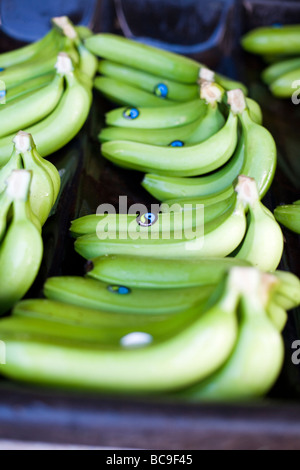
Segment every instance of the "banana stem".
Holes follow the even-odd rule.
[[[260,201],[259,195],[256,183],[254,179],[246,176],[241,175],[238,179],[238,183],[235,190],[238,194],[238,198],[243,204],[245,208],[249,208],[249,206],[254,207],[254,205]]]
[[[202,83],[200,91],[200,95],[201,99],[205,100],[207,104],[212,104],[210,105],[214,106],[221,102],[225,91],[220,86],[215,83],[209,82],[210,81],[206,81]]]
[[[237,90],[232,90],[227,92],[228,100],[228,104],[230,105],[231,109],[234,114],[242,114],[247,108],[247,103],[243,91],[239,89],[235,89]]]
[[[58,54],[57,61],[55,67],[58,74],[64,76],[69,74],[73,72],[74,68],[71,57],[66,53],[62,52]]]

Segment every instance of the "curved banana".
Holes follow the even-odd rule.
[[[226,257],[239,246],[246,232],[246,221],[244,204],[241,198],[239,197],[236,205],[229,209],[225,214],[207,224],[201,224],[196,227],[195,231],[191,230],[185,230],[176,239],[176,234],[162,232],[162,234],[153,234],[150,239],[147,233],[143,236],[142,234],[129,234],[103,233],[102,231],[96,235],[89,235],[78,238],[75,244],[75,249],[79,254],[87,259],[93,259],[106,254],[110,254],[142,256],[166,259],[192,259],[190,258],[200,259],[206,257]]]
[[[31,92],[36,91],[50,84],[55,76],[55,71],[49,73],[41,76],[30,79],[18,85],[7,90],[6,97],[6,102],[7,104]]]
[[[85,308],[100,310],[122,314],[139,315],[162,315],[173,314],[187,310],[196,305],[206,303],[215,289],[214,285],[208,286],[204,286],[200,289],[197,287],[182,289],[177,289],[175,293],[172,289],[154,289],[150,290],[140,289],[130,289],[124,285],[107,284],[97,280],[77,277],[58,277],[48,279],[44,287],[44,295],[49,299]],[[147,305],[145,305],[145,297],[147,300]]]
[[[274,300],[270,302],[266,309],[269,317],[279,332],[283,332],[288,320],[288,316],[287,312],[281,305],[276,302],[276,297]]]
[[[272,274],[280,281],[278,285],[277,289],[274,295],[274,299],[277,304],[282,307],[286,310],[290,310],[299,306],[300,304],[300,281],[298,277],[293,274],[289,272],[277,271]]]
[[[281,76],[277,79],[271,83],[270,88],[271,92],[278,98],[290,98],[293,94],[293,93],[297,91],[299,81],[300,71],[300,65],[298,68]]]
[[[242,46],[248,51],[256,54],[267,55],[269,54],[274,55],[281,55],[296,54],[300,53],[300,25],[287,25],[279,27],[275,26],[258,28],[246,34],[242,40]]]
[[[173,315],[169,318],[162,335],[159,324],[140,329],[139,322],[122,327],[111,328],[111,318],[108,329],[82,326],[77,327],[35,318],[22,318],[17,315],[0,322],[0,335],[6,346],[6,366],[2,369],[5,376],[38,383],[51,384],[58,386],[78,387],[93,390],[104,390],[143,393],[169,391],[188,386],[209,376],[223,364],[231,353],[237,338],[237,321],[236,310],[238,295],[235,288],[231,286],[229,280],[219,298],[209,309],[182,313],[177,320],[177,326],[173,327]],[[25,326],[26,340],[19,342],[19,335]],[[26,363],[21,362],[20,357],[26,357]],[[58,304],[56,308],[64,309],[63,305]],[[54,347],[52,337],[56,338]]]
[[[44,50],[46,48],[57,41],[58,35],[56,30],[52,29],[48,34],[39,41],[33,43],[21,48],[11,51],[0,54],[0,68],[4,69],[18,65],[25,62],[30,61],[36,57],[34,56],[40,55]]]
[[[11,134],[23,128],[25,128],[40,121],[49,115],[55,109],[61,98],[64,90],[64,78],[58,74],[50,84],[36,91],[28,93],[13,101],[5,105],[0,111],[0,138]]]
[[[201,124],[205,116],[202,116],[191,123],[187,124],[183,126],[163,129],[141,129],[122,127],[114,127],[112,126],[103,128],[98,136],[101,143],[112,141],[121,140],[137,142],[145,144],[160,146],[183,146],[189,144],[189,137],[193,135]]]
[[[106,115],[106,124],[110,126],[141,129],[165,129],[183,126],[191,123],[204,116],[207,111],[207,106],[204,100],[197,99],[186,103],[175,104],[162,108],[136,108],[132,107],[128,108],[121,108],[110,111]]]
[[[96,78],[94,82],[94,87],[109,100],[121,106],[132,106],[152,108],[166,107],[169,108],[172,104],[176,105],[176,102],[169,99],[163,100],[153,94],[125,83],[119,80],[102,76]]]
[[[93,260],[93,269],[87,273],[87,276],[113,285],[122,285],[125,283],[129,288],[158,289],[178,289],[192,287],[197,287],[202,288],[208,285],[215,285],[219,283],[224,275],[234,266],[248,266],[248,262],[231,258],[204,258],[200,260],[186,259],[175,260],[157,259],[152,257],[117,255],[108,255],[97,258]]]
[[[149,73],[148,73],[107,60],[101,60],[99,64],[98,70],[102,76],[103,75],[112,79],[116,79],[130,85],[146,91],[163,100],[168,99],[174,101],[184,102],[194,100],[199,96],[199,85],[192,85],[184,84],[171,80],[167,80]],[[134,100],[131,105],[136,106],[138,105]]]
[[[256,182],[248,178],[248,205],[249,209],[248,220],[248,226],[246,236],[238,250],[233,254],[237,258],[246,260],[263,271],[275,271],[280,263],[283,254],[284,246],[284,240],[282,232],[272,213],[260,202],[256,184]]]
[[[8,180],[7,194],[13,199],[12,207],[13,211],[12,220],[8,227],[0,246],[0,313],[2,314],[6,312],[18,301],[24,296],[31,286],[37,275],[41,264],[43,252],[43,245],[40,233],[33,223],[28,217],[27,205],[31,176],[30,172],[23,170],[18,170],[13,172]]]
[[[260,197],[262,199],[268,191],[273,181],[277,164],[277,151],[275,142],[269,131],[265,128],[255,123],[250,116],[249,111],[246,107],[246,103],[241,92],[240,98],[241,100],[241,109],[246,109],[241,113],[239,113],[239,118],[242,124],[245,144],[245,157],[243,166],[240,173],[254,179],[255,179]]]
[[[214,374],[201,383],[179,394],[180,397],[193,401],[219,401],[246,400],[264,396],[274,385],[282,369],[284,357],[284,345],[282,337],[268,317],[266,312],[252,286],[248,282],[240,304],[240,320],[238,340],[232,353],[227,362]],[[259,271],[252,277],[259,277]]]
[[[204,142],[190,147],[176,148],[164,148],[125,141],[107,142],[102,145],[102,153],[104,157],[116,164],[123,167],[144,172],[152,172],[169,176],[195,176],[207,173],[215,170],[219,168],[229,160],[233,154],[237,145],[238,137],[237,131],[238,117],[232,112],[230,112],[226,125],[217,133]]]
[[[242,135],[239,140],[238,145],[234,154],[227,164],[210,175],[206,175],[196,178],[189,178],[170,177],[153,174],[146,174],[142,182],[142,186],[153,196],[158,200],[163,201],[175,199],[194,198],[194,199],[209,196],[227,189],[234,182],[241,172],[244,162],[244,153],[245,147]]]
[[[298,58],[287,59],[283,61],[278,62],[272,65],[265,69],[262,75],[263,80],[267,85],[271,85],[274,81],[280,79],[282,76],[294,71],[296,69],[300,70],[300,58],[296,57]]]
[[[276,220],[287,228],[296,233],[300,234],[300,207],[299,203],[295,203],[292,205],[278,206],[274,212]]]
[[[58,67],[58,73],[65,74],[65,78],[67,83],[66,89],[61,100],[56,108],[49,116],[39,123],[24,130],[33,135],[39,154],[44,157],[53,153],[61,148],[72,140],[80,130],[85,122],[88,116],[92,100],[92,93],[90,89],[84,85],[77,77],[75,71],[73,74],[73,67],[69,57],[64,54],[59,54],[60,59]],[[4,165],[11,155],[13,147],[11,136],[0,140],[0,164]]]
[[[105,59],[113,60],[118,63],[159,76],[182,83],[196,84],[199,77],[199,73],[201,65],[195,61],[188,58],[130,40],[126,38],[111,34],[103,33],[87,38],[84,45],[94,54]]]

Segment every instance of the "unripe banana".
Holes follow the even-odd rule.
[[[49,299],[81,307],[122,314],[133,315],[137,314],[149,316],[173,314],[187,310],[197,304],[202,304],[206,302],[216,287],[214,285],[208,286],[178,289],[175,292],[171,289],[132,289],[122,285],[108,284],[92,279],[88,279],[77,277],[58,277],[48,279],[44,287],[44,295]],[[147,305],[145,305],[145,297],[147,300]]]
[[[262,199],[269,189],[273,181],[276,169],[277,161],[277,151],[275,142],[269,131],[265,128],[255,123],[251,118],[244,98],[242,93],[236,90],[235,93],[238,109],[240,110],[239,117],[242,124],[245,143],[245,157],[244,164],[241,170],[241,174],[245,175],[251,178],[255,179],[260,197]],[[227,93],[231,99],[232,92]]]
[[[27,80],[21,84],[7,90],[6,97],[6,104],[16,100],[18,98],[23,97],[29,93],[36,91],[50,84],[54,78],[55,74],[54,69],[53,72],[31,79]]]
[[[300,65],[298,68],[281,76],[270,84],[270,89],[273,94],[274,95],[279,98],[290,98],[293,94],[293,93],[297,91],[300,73]]]
[[[183,126],[191,123],[204,116],[207,111],[207,106],[204,100],[197,99],[190,102],[177,104],[165,107],[165,108],[158,107],[157,109],[141,108],[121,108],[111,111],[106,114],[106,124],[110,126],[141,129],[165,129]]]
[[[118,63],[152,74],[165,78],[183,83],[196,84],[199,76],[199,72],[201,65],[190,59],[162,50],[155,48],[115,35],[102,33],[86,39],[85,44],[88,49],[94,54],[106,59],[113,60]]]
[[[191,259],[187,260],[177,260],[155,259],[151,257],[147,257],[116,255],[108,255],[93,260],[93,269],[86,274],[90,277],[114,285],[121,285],[125,282],[130,288],[159,289],[178,289],[190,287],[199,287],[201,291],[204,286],[218,284],[224,276],[233,266],[249,266],[247,262],[230,258],[204,258],[200,261]]]
[[[293,274],[289,272],[277,271],[272,274],[278,278],[280,282],[277,289],[275,293],[276,302],[286,310],[290,310],[299,306],[300,304],[300,281],[298,277]]]
[[[280,206],[276,208],[274,213],[277,220],[279,222],[286,227],[292,231],[296,233],[300,234],[300,205],[296,203],[292,204],[294,205],[290,205]]]
[[[133,106],[150,108],[169,107],[176,104],[176,102],[169,99],[163,100],[151,93],[135,87],[116,79],[101,76],[96,78],[94,82],[94,87],[103,94],[106,98],[115,103],[122,106]]]
[[[163,100],[166,99],[182,102],[190,101],[196,99],[199,95],[199,85],[190,85],[184,84],[171,80],[167,80],[149,73],[146,73],[136,69],[124,66],[109,60],[101,60],[99,66],[98,71],[105,76],[113,79],[117,79],[122,82],[146,91]],[[131,105],[137,105],[134,101]]]
[[[281,305],[276,302],[276,298],[274,298],[274,300],[270,302],[266,309],[269,317],[279,332],[283,332],[288,320],[288,315],[286,311]]]
[[[0,138],[32,125],[48,116],[56,107],[60,100],[64,89],[64,81],[62,76],[56,75],[53,81],[48,85],[34,92],[31,92],[5,105],[0,111]]]
[[[58,34],[56,30],[51,30],[48,34],[39,41],[36,42],[15,50],[0,54],[0,68],[4,68],[4,69],[15,66],[22,63],[33,60],[36,55],[40,55],[43,50],[51,44],[56,42],[58,38]]]
[[[181,314],[177,319],[177,326],[173,327],[174,317],[170,317],[168,323],[161,334],[159,324],[140,329],[139,324],[115,328],[111,328],[111,319],[109,328],[94,328],[80,327],[31,318],[22,319],[16,315],[0,323],[0,335],[6,346],[6,365],[3,369],[4,376],[36,383],[106,391],[143,393],[169,391],[188,386],[209,376],[223,364],[231,353],[237,338],[237,323],[236,308],[238,300],[238,293],[228,280],[219,298],[208,310]],[[19,341],[20,333],[25,326],[27,341]],[[26,356],[26,362],[19,361]]]
[[[0,243],[1,243],[6,231],[8,223],[8,215],[12,205],[12,199],[7,193],[5,189],[3,192],[0,192]]]
[[[265,55],[270,54],[274,55],[296,54],[300,53],[300,25],[289,25],[281,27],[268,27],[258,28],[246,34],[242,40],[242,46],[248,51],[257,54]]]
[[[268,317],[264,308],[249,281],[251,276],[247,275],[248,279],[240,306],[240,320],[238,340],[232,353],[227,362],[214,374],[201,383],[178,395],[183,398],[193,401],[227,401],[246,400],[264,396],[273,386],[279,375],[283,364],[284,354],[284,345],[281,336]],[[257,277],[259,281],[259,272],[253,271],[253,280]]]
[[[168,177],[160,175],[150,174],[146,174],[142,182],[142,186],[153,196],[157,199],[161,201],[192,198],[194,199],[209,196],[227,189],[236,179],[241,172],[242,167],[244,163],[244,149],[245,149],[243,137],[241,136],[236,150],[233,156],[226,165],[212,174],[203,176],[196,178],[184,178]]]
[[[31,177],[30,172],[23,170],[19,170],[13,172],[8,180],[7,194],[13,199],[13,212],[12,219],[9,225],[0,245],[0,313],[2,314],[6,312],[18,301],[24,296],[31,286],[37,275],[41,264],[43,251],[43,245],[41,236],[38,230],[33,223],[28,217],[28,209],[26,203],[28,199]]]
[[[296,57],[298,58],[294,58],[278,62],[274,64],[273,64],[263,71],[262,78],[267,85],[271,85],[274,81],[280,79],[282,76],[294,71],[296,69],[300,69],[300,58]]]
[[[233,154],[237,145],[237,127],[238,119],[236,115],[230,112],[226,125],[216,134],[204,142],[187,148],[159,148],[153,146],[130,142],[123,141],[109,142],[102,145],[102,153],[105,158],[120,166],[127,168],[145,172],[150,172],[170,176],[195,176],[207,173],[215,170],[219,168],[227,162]]]
[[[284,240],[282,232],[272,213],[260,202],[256,182],[248,178],[248,205],[249,209],[248,220],[248,226],[246,236],[238,250],[233,255],[240,259],[245,259],[263,271],[275,271],[280,263],[283,254],[284,246]]]

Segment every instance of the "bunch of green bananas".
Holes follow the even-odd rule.
[[[14,170],[7,179],[7,183],[4,189],[0,194],[0,315],[6,312],[25,295],[33,283],[38,273],[41,264],[43,252],[43,244],[41,234],[41,226],[40,222],[32,211],[29,199],[29,192],[33,183],[32,178],[32,172],[25,170]]]
[[[263,56],[267,62],[271,62],[271,65],[263,72],[262,77],[263,81],[267,84],[274,95],[279,98],[289,98],[299,89],[300,73],[300,25],[279,26],[259,28],[246,34],[242,40],[242,44],[245,50]]]
[[[286,310],[300,303],[300,281],[291,274],[277,272],[271,275],[250,267],[233,267],[234,263],[221,260],[207,260],[204,265],[198,264],[199,283],[193,287],[158,289],[129,288],[121,285],[107,284],[91,279],[63,277],[49,279],[44,287],[47,300],[27,300],[16,306],[11,317],[0,321],[0,335],[6,345],[6,365],[0,369],[6,377],[39,384],[117,393],[146,394],[173,394],[173,398],[188,400],[216,399],[220,400],[256,398],[265,395],[273,385],[280,373],[283,361],[283,341],[280,333],[286,322],[287,317]],[[183,277],[182,270],[176,270],[179,276]],[[219,271],[216,277],[215,266]]]
[[[92,98],[92,80],[97,71],[98,61],[95,56],[88,51],[81,40],[80,35],[86,37],[88,33],[85,28],[75,28],[67,17],[53,19],[54,27],[47,36],[35,43],[14,51],[5,53],[0,55],[0,67],[4,68],[0,73],[0,79],[4,89],[5,97],[5,103],[1,105],[0,114],[0,167],[6,164],[13,149],[12,141],[15,132],[21,129],[33,135],[39,152],[44,157],[53,153],[68,143],[79,132],[87,118],[90,109]]]
[[[157,287],[161,281],[160,271],[166,280],[166,269],[162,269],[161,260],[197,260],[200,264],[203,258],[221,258],[230,256],[248,262],[264,271],[273,271],[277,269],[282,257],[284,246],[283,234],[273,215],[260,201],[255,180],[241,175],[235,190],[224,191],[213,197],[198,201],[200,210],[204,209],[204,217],[200,218],[197,208],[192,204],[187,204],[187,201],[171,201],[163,207],[166,211],[154,217],[154,222],[144,226],[140,224],[140,217],[121,215],[102,215],[88,216],[72,222],[71,231],[76,238],[75,248],[78,253],[88,260],[93,260],[95,268],[90,275],[101,276],[103,255],[118,255],[132,257],[132,261],[128,262],[126,279],[130,275],[131,267],[138,277],[137,282],[143,277],[142,270],[149,271],[153,277],[157,276]],[[140,269],[136,272],[135,258],[142,257]],[[115,276],[119,270],[120,275],[124,274],[114,262]],[[148,220],[151,214],[144,214],[144,218]],[[246,213],[247,209],[249,211],[247,220]],[[104,261],[104,267],[108,262]]]
[[[288,205],[284,205],[280,206],[275,209],[275,216],[278,222],[279,222],[286,227],[295,233],[300,234],[300,201],[296,201],[294,204]]]

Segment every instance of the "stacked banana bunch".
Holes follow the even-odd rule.
[[[259,28],[252,31],[245,36],[242,41],[242,45],[246,51],[262,56],[267,62],[272,64],[263,72],[262,77],[263,81],[269,86],[271,92],[278,98],[289,98],[299,89],[300,71],[300,25],[291,25],[287,26],[279,26]]]
[[[231,262],[207,260],[204,264],[185,262],[180,265],[170,262],[169,276],[184,278],[183,269],[187,273],[185,287],[174,288],[173,281],[168,289],[154,289],[129,288],[104,283],[88,278],[50,278],[45,285],[46,300],[26,300],[16,306],[11,317],[0,321],[0,336],[6,344],[6,364],[1,370],[6,377],[38,384],[116,393],[172,395],[173,399],[193,401],[251,399],[265,395],[274,384],[282,368],[284,349],[281,332],[286,320],[286,310],[300,302],[300,287],[298,279],[287,273],[266,274],[252,267],[232,267]],[[143,269],[141,274],[146,275],[150,270]]]
[[[76,135],[83,125],[88,115],[92,99],[92,80],[96,72],[98,60],[84,47],[79,35],[85,37],[91,33],[84,28],[74,28],[67,17],[53,19],[54,28],[41,40],[18,50],[0,55],[0,82],[2,86],[2,102],[0,108],[0,211],[1,215],[0,250],[0,314],[5,313],[26,294],[37,276],[41,262],[43,247],[41,236],[41,230],[58,198],[61,185],[60,175],[55,167],[42,157],[48,156],[65,145]]]
[[[67,17],[53,19],[54,27],[44,38],[37,42],[20,49],[0,55],[0,79],[3,89],[1,94],[5,99],[0,108],[0,167],[6,164],[13,150],[12,140],[16,131],[23,130],[33,135],[39,152],[44,157],[50,155],[64,146],[79,132],[86,120],[91,106],[92,98],[92,80],[97,70],[98,62],[94,55],[86,49],[80,37],[86,37],[90,32],[84,28],[74,28]]]

